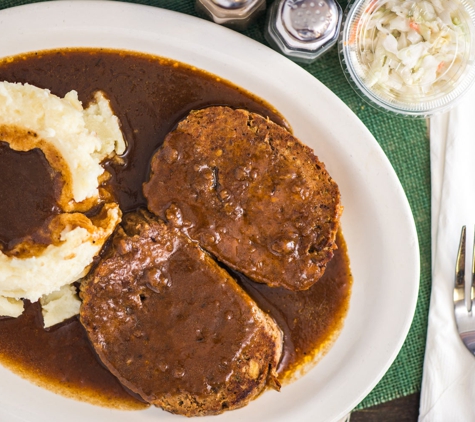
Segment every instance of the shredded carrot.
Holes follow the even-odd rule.
[[[443,68],[445,64],[445,62],[443,61],[441,61],[438,66],[437,69],[436,73],[437,72],[441,72],[441,71]]]
[[[369,14],[373,12],[379,0],[372,0],[366,8],[364,12]]]
[[[358,31],[358,27],[360,23],[360,18],[357,18],[352,27],[350,32],[350,36],[348,40],[345,44],[346,45],[350,45],[355,43],[357,38]],[[371,0],[370,2],[363,13],[363,15],[365,14],[369,14],[373,12],[379,0]]]
[[[358,18],[354,23],[352,27],[350,32],[350,36],[346,44],[346,45],[350,45],[355,43],[356,42],[358,27],[360,20],[360,18]]]
[[[411,20],[409,23],[410,28],[411,28],[417,32],[419,33],[420,31],[419,25],[415,22]]]

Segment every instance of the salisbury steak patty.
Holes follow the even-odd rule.
[[[221,268],[193,242],[178,231],[154,220],[144,213],[127,214],[122,227],[115,233],[108,253],[81,287],[82,304],[80,318],[97,353],[104,364],[124,385],[147,401],[171,412],[188,416],[214,414],[243,406],[260,393],[268,381],[277,383],[275,369],[280,359],[282,348],[282,333],[273,320],[259,309],[228,273]]]
[[[302,144],[285,129],[254,113],[222,107],[212,107],[193,112],[169,134],[153,159],[150,180],[144,184],[144,193],[151,211],[173,225],[179,227],[219,260],[256,281],[293,290],[306,290],[323,275],[327,262],[332,258],[341,210],[339,189],[310,148]]]

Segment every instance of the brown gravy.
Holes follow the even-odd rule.
[[[97,49],[45,51],[0,61],[0,80],[27,83],[50,89],[53,94],[63,96],[72,89],[78,91],[80,100],[86,105],[96,90],[100,89],[107,94],[120,121],[129,147],[122,164],[115,162],[107,163],[107,169],[112,174],[111,187],[125,213],[146,205],[142,192],[142,184],[148,177],[150,158],[163,141],[164,137],[190,110],[215,105],[226,105],[259,113],[285,125],[285,120],[269,105],[239,88],[206,73],[173,61],[135,53]],[[69,396],[107,406],[125,408],[140,408],[146,406],[125,391],[120,384],[98,361],[78,320],[74,318],[48,330],[43,329],[38,304],[27,304],[25,313],[17,319],[0,317],[0,361],[18,373],[41,385]],[[271,314],[283,330],[285,337],[285,352],[279,370],[284,380],[289,378],[327,348],[341,327],[348,308],[352,280],[343,235],[338,235],[339,248],[322,279],[306,292],[292,292],[254,283],[239,274],[234,274],[249,293],[263,309]],[[6,212],[9,217],[0,219],[1,243],[14,242],[19,233],[7,233],[8,219],[25,221],[25,215]],[[36,222],[22,229],[22,233],[34,230]],[[5,182],[2,177],[0,192],[4,192]],[[35,170],[31,169],[30,177],[34,180]],[[15,159],[27,163],[18,155]]]
[[[40,232],[46,220],[59,211],[55,193],[55,175],[41,150],[35,149],[25,152],[12,151],[6,142],[2,142],[0,134],[0,167],[2,176],[0,183],[0,250],[7,251],[12,249],[18,240],[34,234]]]

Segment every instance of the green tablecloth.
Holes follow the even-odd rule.
[[[421,276],[418,303],[414,320],[411,329],[403,347],[394,363],[384,377],[371,393],[362,402],[357,408],[364,408],[419,391],[420,387],[426,334],[430,287],[430,179],[429,146],[426,124],[424,120],[398,118],[374,109],[366,104],[352,89],[346,80],[340,67],[336,47],[315,62],[314,64],[302,66],[341,98],[363,122],[376,138],[391,162],[407,195],[415,220],[420,243],[421,263]],[[194,15],[194,0],[134,0],[130,2],[155,6]],[[266,45],[263,34],[264,18],[261,18],[244,33],[250,37]],[[0,9],[40,1],[42,0],[0,0]]]

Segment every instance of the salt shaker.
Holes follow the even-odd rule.
[[[268,12],[265,37],[272,47],[297,62],[310,63],[335,44],[339,36],[342,17],[342,9],[335,0],[276,0]]]
[[[266,6],[265,0],[196,0],[195,7],[198,13],[202,16],[213,21],[218,24],[224,25],[235,29],[242,30],[246,29],[249,25],[259,14],[265,10]]]

